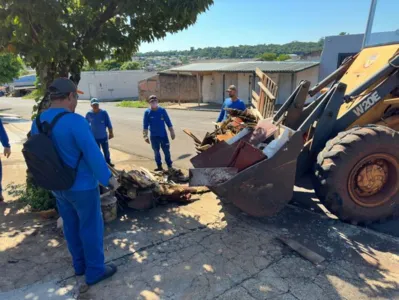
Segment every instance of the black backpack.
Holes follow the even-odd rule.
[[[54,117],[53,121],[50,124],[47,122],[40,123],[40,115],[37,116],[36,121],[36,125],[39,133],[34,135],[29,135],[28,139],[23,145],[22,153],[23,153],[28,169],[33,178],[34,184],[48,190],[59,191],[71,189],[76,179],[77,168],[83,155],[80,155],[76,168],[72,168],[65,164],[60,157],[50,137],[53,129],[59,119],[70,112],[62,112]]]

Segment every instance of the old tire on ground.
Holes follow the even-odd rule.
[[[342,220],[355,224],[360,223],[369,223],[377,221],[383,221],[399,214],[399,133],[387,127],[374,125],[369,125],[362,127],[356,127],[340,133],[328,142],[322,152],[319,153],[315,167],[314,185],[315,191],[321,202],[333,213]]]

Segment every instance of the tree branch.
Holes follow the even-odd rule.
[[[76,44],[76,48],[78,49],[83,45],[89,43],[90,40],[98,34],[104,24],[116,14],[118,6],[117,1],[113,0],[109,0],[107,6],[105,10],[99,17],[96,21],[93,22],[91,28],[89,28],[86,32]]]

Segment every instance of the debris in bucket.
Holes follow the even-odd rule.
[[[129,171],[120,171],[110,167],[111,171],[118,179],[121,185],[115,194],[118,201],[122,206],[128,207],[139,210],[149,209],[159,204],[164,204],[169,202],[186,203],[190,203],[197,200],[190,197],[194,194],[202,194],[210,191],[204,187],[193,188],[183,183],[188,182],[188,177],[184,175],[182,171],[177,169],[173,169],[162,172],[153,172],[141,167],[137,167]]]
[[[183,130],[187,135],[193,138],[197,152],[200,153],[205,151],[215,144],[225,141],[230,139],[236,135],[245,128],[254,129],[257,124],[257,118],[252,110],[249,109],[245,111],[234,109],[230,109],[225,109],[228,114],[228,118],[224,121],[216,124],[216,129],[211,133],[206,133],[205,137],[201,140],[188,130],[187,129]]]

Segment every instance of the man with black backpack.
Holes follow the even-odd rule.
[[[86,275],[86,284],[92,285],[112,276],[116,271],[116,266],[104,264],[103,235],[103,222],[98,184],[114,189],[118,187],[118,183],[112,175],[84,117],[74,113],[77,103],[79,91],[74,83],[66,78],[58,78],[49,86],[50,108],[39,115],[33,122],[30,136],[24,145],[23,152],[28,168],[36,185],[52,191],[56,197],[58,210],[63,220],[65,236],[73,261],[76,276]]]

